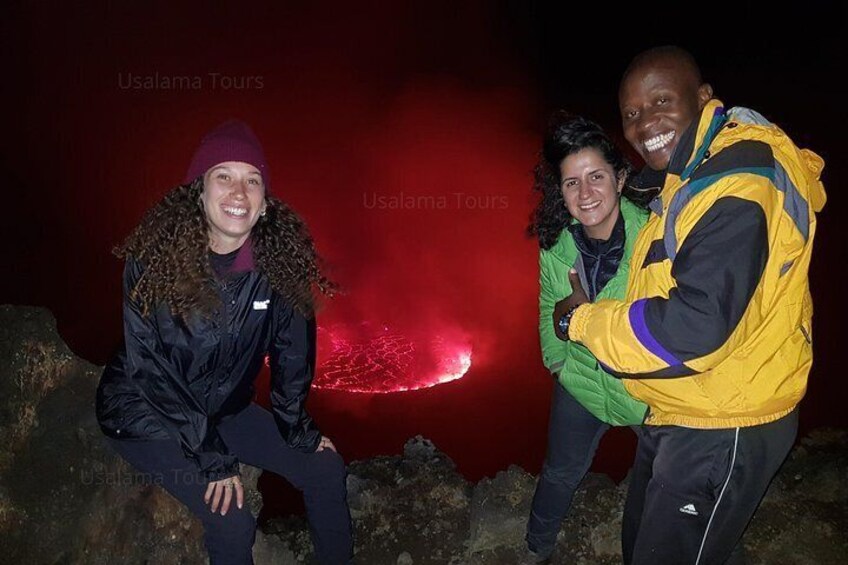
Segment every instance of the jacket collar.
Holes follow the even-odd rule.
[[[579,252],[595,257],[607,254],[624,246],[625,232],[624,215],[619,211],[618,217],[608,240],[604,242],[593,240],[586,234],[581,224],[577,222],[572,222],[568,227],[574,239],[575,244]]]
[[[658,215],[662,215],[662,202],[658,195],[660,194],[665,183],[667,171],[655,171],[646,165],[638,174],[632,175],[628,181],[628,188],[635,193],[639,194],[640,201]]]
[[[663,201],[671,196],[665,188],[669,180],[673,183],[678,179],[685,182],[708,155],[708,151],[715,138],[728,119],[723,103],[717,99],[711,99],[704,107],[698,120],[693,122],[682,135],[680,140],[671,157],[668,168],[664,171],[655,171],[646,166],[630,181],[630,187],[639,192],[649,192],[655,189],[658,195],[647,204],[650,210],[661,217],[663,210]]]
[[[704,160],[710,146],[718,133],[727,121],[727,117],[723,103],[717,99],[712,99],[705,106],[697,123],[693,122],[684,134],[674,152],[669,163],[668,172],[679,177],[683,180],[687,180],[700,163]]]
[[[240,273],[254,270],[255,266],[253,251],[252,239],[249,236],[245,242],[239,250],[230,269],[230,273]]]

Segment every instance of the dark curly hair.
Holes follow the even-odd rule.
[[[533,190],[540,195],[538,204],[531,217],[531,222],[527,230],[528,235],[538,238],[540,247],[547,250],[554,246],[563,230],[570,222],[571,216],[566,207],[562,193],[560,165],[565,158],[587,148],[593,148],[599,151],[603,157],[612,167],[617,177],[624,176],[625,181],[633,171],[632,166],[611,140],[597,124],[585,118],[576,116],[561,111],[555,113],[550,121],[538,162],[535,168]],[[631,197],[629,188],[625,182],[624,194]]]
[[[125,259],[131,257],[144,264],[145,272],[131,292],[132,298],[139,301],[146,316],[160,303],[166,303],[173,314],[184,318],[191,313],[210,315],[220,304],[209,259],[209,240],[207,219],[199,200],[204,185],[202,177],[188,184],[178,186],[147,212],[140,223],[121,245],[115,248],[114,254]],[[251,233],[251,240],[256,268],[267,276],[274,291],[287,298],[297,310],[310,318],[315,308],[316,291],[331,297],[337,286],[323,275],[319,266],[321,262],[304,222],[287,204],[266,194],[266,214],[259,218]]]

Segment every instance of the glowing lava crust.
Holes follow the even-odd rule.
[[[319,358],[313,386],[317,388],[331,389],[362,393],[387,393],[417,390],[456,380],[464,376],[471,365],[471,345],[461,337],[447,338],[442,334],[432,334],[419,338],[403,334],[386,326],[363,323],[353,328],[337,325],[318,328]]]

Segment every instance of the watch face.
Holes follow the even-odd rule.
[[[565,314],[559,319],[558,324],[560,332],[568,336],[568,329],[570,320],[570,316],[567,314]]]

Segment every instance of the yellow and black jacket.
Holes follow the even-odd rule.
[[[607,300],[581,306],[574,314],[569,331],[571,339],[581,342],[613,373],[623,378],[629,394],[651,406],[645,424],[711,428],[750,426],[773,421],[789,413],[803,397],[812,360],[811,303],[808,281],[808,271],[816,225],[815,215],[826,202],[820,176],[824,161],[812,151],[800,149],[777,127],[748,109],[732,109],[727,113],[719,100],[710,100],[698,120],[682,136],[671,159],[662,190],[651,206],[652,213],[635,245],[625,301]]]

